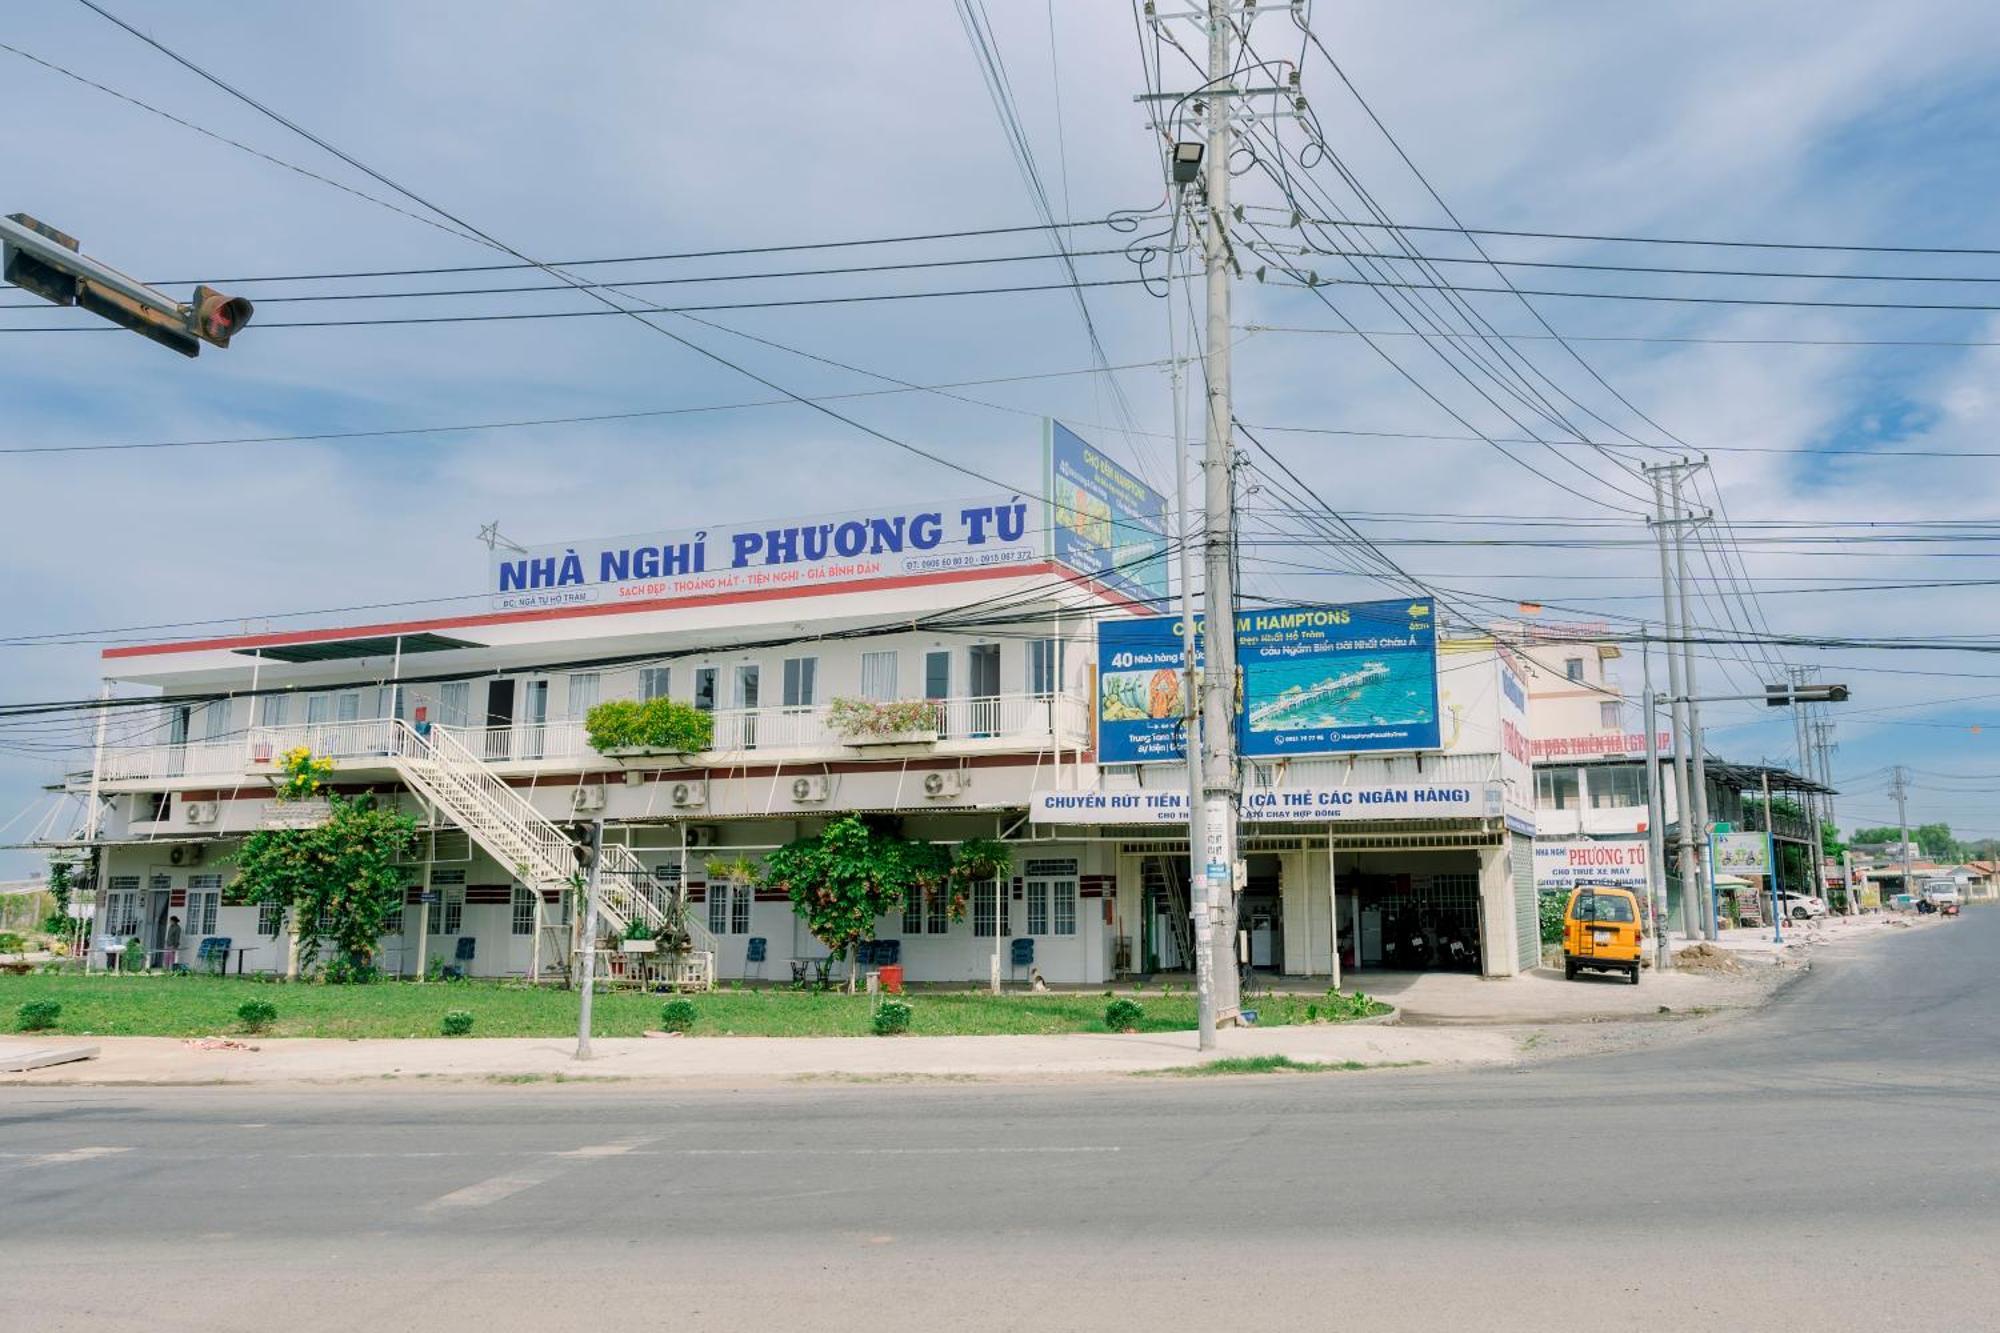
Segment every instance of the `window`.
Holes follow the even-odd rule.
[[[1033,936],[1068,936],[1076,934],[1077,864],[1074,859],[1029,860],[1024,867],[1024,893],[1026,909],[1026,934]]]
[[[950,698],[950,664],[951,656],[948,650],[932,650],[925,654],[925,698],[933,700]]]
[[[1622,724],[1620,703],[1613,701],[1607,701],[1600,704],[1600,723],[1602,728],[1606,730],[1619,730]]]
[[[404,928],[403,924],[407,891],[399,891],[395,902],[387,908],[384,916],[383,927],[383,936],[402,935]]]
[[[760,707],[761,672],[759,664],[738,664],[734,672],[734,704],[736,708],[748,710]]]
[[[783,705],[788,708],[810,708],[815,701],[816,669],[818,659],[811,657],[785,659],[783,663]]]
[[[228,734],[231,718],[232,705],[230,700],[216,700],[207,704],[203,710],[204,718],[203,739],[212,742],[221,740]]]
[[[435,720],[441,725],[454,728],[463,728],[468,724],[470,684],[464,681],[443,683],[439,688],[438,699],[438,716]]]
[[[512,889],[511,912],[511,934],[518,937],[532,936],[535,930],[536,918],[536,897],[534,891],[516,884]]]
[[[282,904],[267,903],[259,905],[257,929],[260,935],[269,938],[277,938],[283,931],[285,913]]]
[[[894,701],[897,697],[897,654],[893,651],[863,652],[861,659],[861,693],[863,698],[878,701]]]
[[[267,727],[280,727],[287,724],[289,709],[289,696],[277,694],[263,696],[259,699],[258,718],[259,725]]]
[[[360,697],[358,692],[343,692],[335,696],[334,708],[335,712],[335,720],[341,722],[351,722],[359,719]]]
[[[464,900],[465,871],[461,869],[432,870],[430,881],[431,891],[438,895],[430,913],[428,931],[430,935],[458,935],[461,931]]]
[[[1599,894],[1587,890],[1579,893],[1570,916],[1572,921],[1595,923],[1632,923],[1635,919],[1632,899],[1622,894]]]
[[[919,889],[911,893],[905,903],[902,919],[902,932],[907,937],[925,934],[942,935],[949,932],[949,895],[942,887],[936,893]]]
[[[108,881],[105,933],[125,938],[139,931],[139,893],[140,879],[137,875],[111,876]]]
[[[1030,640],[1028,644],[1028,692],[1035,695],[1050,695],[1060,691],[1062,680],[1062,641],[1052,638]]]
[[[568,679],[568,708],[566,716],[572,719],[581,719],[599,702],[601,687],[601,675],[596,672],[571,673]]]
[[[1583,682],[1585,678],[1584,673],[1584,660],[1579,657],[1565,659],[1564,668],[1566,678],[1573,682]]]
[[[1633,766],[1597,767],[1588,770],[1589,804],[1594,809],[1629,808],[1643,806],[1646,802],[1643,769]]]
[[[641,701],[650,701],[657,698],[669,697],[671,686],[671,667],[649,667],[641,669],[639,675]]]
[[[708,927],[711,933],[718,935],[743,935],[749,932],[753,890],[751,885],[713,882],[708,887],[707,909]]]
[[[1539,769],[1536,775],[1538,808],[1550,810],[1564,810],[1578,808],[1580,801],[1578,773],[1575,768]]]
[[[695,670],[693,701],[694,707],[702,711],[711,712],[715,711],[717,704],[717,669],[713,667],[702,667]]]
[[[196,874],[189,876],[187,890],[186,937],[212,936],[216,930],[217,915],[223,878],[221,874]]]
[[[974,885],[973,894],[974,937],[993,938],[1006,935],[1009,929],[1008,918],[1009,883],[1004,878]]]
[[[332,718],[332,696],[325,694],[315,694],[307,697],[306,706],[306,721],[308,725],[319,725],[329,722]]]

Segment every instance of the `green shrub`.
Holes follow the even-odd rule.
[[[885,999],[875,1010],[872,1022],[874,1034],[884,1036],[902,1034],[909,1030],[913,1012],[911,1005],[903,1000]]]
[[[1544,944],[1556,944],[1562,942],[1564,931],[1564,913],[1568,896],[1563,893],[1545,893],[1540,895],[1538,900],[1540,941]]]
[[[600,751],[614,748],[643,747],[670,751],[702,752],[713,745],[713,717],[687,703],[661,697],[641,703],[634,700],[610,700],[591,707],[584,720],[590,744]]]
[[[277,1009],[273,1003],[263,1000],[249,1000],[239,1005],[236,1012],[239,1022],[246,1032],[264,1032],[277,1018]]]
[[[19,1030],[24,1031],[42,1031],[55,1027],[61,1011],[60,1002],[43,999],[23,1003],[17,1010]]]
[[[121,970],[131,972],[139,972],[144,970],[146,965],[146,951],[141,941],[134,936],[124,947],[121,954]]]
[[[1113,1000],[1105,1007],[1105,1025],[1114,1033],[1136,1028],[1143,1018],[1143,1009],[1139,1002],[1130,998],[1121,997]]]
[[[683,998],[677,998],[667,1002],[663,1005],[660,1022],[662,1030],[670,1032],[686,1032],[692,1030],[697,1018],[697,1010],[692,1002]]]
[[[1323,1016],[1331,1022],[1351,1021],[1372,1016],[1386,1011],[1387,1006],[1360,991],[1347,995],[1331,989],[1327,993]]]
[[[470,1033],[474,1023],[474,1016],[470,1011],[459,1009],[446,1011],[441,1022],[441,1030],[445,1036],[462,1036]]]
[[[26,941],[21,934],[10,931],[0,931],[0,953],[19,953],[25,951]]]

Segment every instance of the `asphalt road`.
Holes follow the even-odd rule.
[[[1410,1072],[1030,1086],[810,1086],[754,1092],[667,1093],[569,1087],[315,1091],[40,1089],[0,1093],[0,1329],[301,1330],[372,1328],[1093,1329],[1141,1326],[1309,1329],[1971,1329],[2000,1327],[2000,911],[1986,910],[1816,969],[1760,1014],[1698,1041],[1477,1074]]]

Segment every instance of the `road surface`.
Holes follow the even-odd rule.
[[[738,1093],[566,1087],[285,1091],[206,1089],[13,1090],[0,1097],[0,1329],[812,1329],[1099,1329],[1143,1326],[1282,1329],[1964,1329],[2000,1327],[2000,911],[1985,910],[1817,968],[1762,1013],[1700,1040],[1484,1073],[1407,1072],[1017,1086],[806,1086]]]

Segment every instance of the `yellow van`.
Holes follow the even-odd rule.
[[[1607,886],[1581,886],[1571,892],[1564,913],[1564,959],[1566,979],[1574,980],[1581,969],[1627,972],[1632,984],[1639,984],[1642,957],[1640,908],[1637,896],[1627,889]]]

